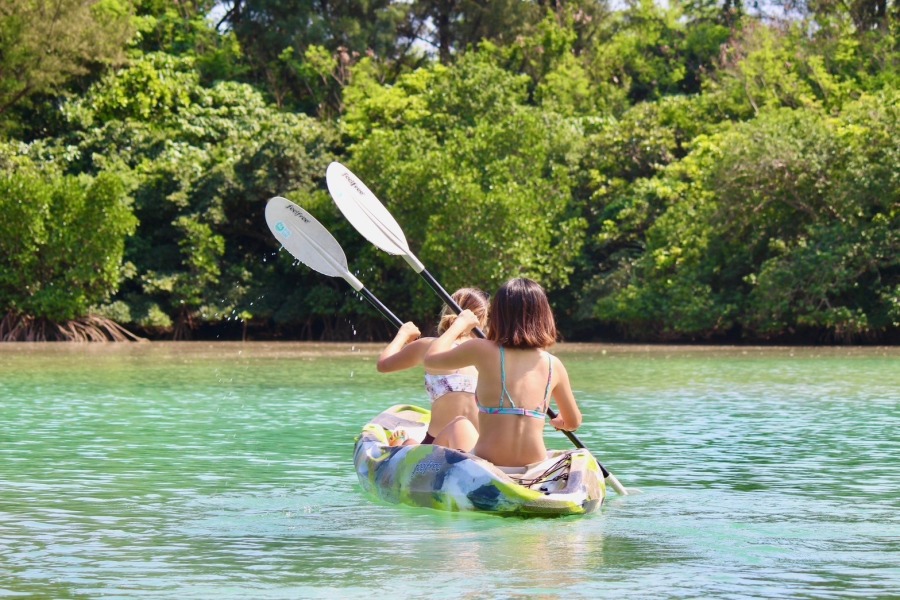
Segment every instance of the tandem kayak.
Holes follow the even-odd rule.
[[[388,441],[402,431],[411,439],[417,442],[425,438],[431,411],[414,405],[395,405],[377,416],[364,426],[355,446],[354,461],[360,483],[366,492],[387,502],[450,511],[477,511],[506,515],[529,516],[557,516],[589,513],[599,508],[605,496],[606,487],[599,464],[586,449],[549,450],[546,460],[519,468],[499,467],[472,454],[436,445],[411,445],[391,446]]]

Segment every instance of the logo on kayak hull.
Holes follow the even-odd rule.
[[[413,471],[413,475],[417,475],[431,473],[436,473],[441,471],[442,467],[442,463],[429,461],[423,461],[416,465]]]

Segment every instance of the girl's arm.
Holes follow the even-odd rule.
[[[382,373],[394,372],[411,368],[421,363],[424,355],[434,338],[419,338],[421,332],[411,321],[403,324],[394,338],[385,348],[380,355],[377,365],[377,370]]]
[[[457,369],[472,365],[477,365],[476,357],[477,355],[476,348],[482,340],[471,340],[454,347],[454,344],[459,337],[469,332],[479,324],[478,319],[471,310],[466,309],[462,311],[444,333],[432,343],[424,358],[425,367],[439,370],[450,369]]]
[[[555,370],[558,374],[559,378],[556,385],[553,389],[552,394],[560,413],[550,421],[551,426],[557,429],[569,431],[575,431],[582,423],[582,415],[578,407],[572,390],[567,372],[561,361],[554,357],[555,365]]]

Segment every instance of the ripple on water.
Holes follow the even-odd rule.
[[[642,487],[644,494],[619,499],[612,491],[601,511],[585,518],[529,520],[450,514],[381,504],[361,494],[351,463],[353,439],[366,419],[393,403],[422,401],[421,373],[377,375],[372,364],[380,347],[310,349],[291,345],[154,345],[74,351],[57,346],[12,353],[0,347],[0,436],[0,591],[38,597],[88,596],[326,598],[380,593],[441,598],[520,597],[590,598],[638,593],[646,597],[888,597],[900,589],[898,508],[900,405],[900,351],[766,349],[560,348],[586,417],[579,436],[628,487]],[[552,446],[567,447],[565,437],[548,431]]]

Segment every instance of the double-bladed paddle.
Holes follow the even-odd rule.
[[[333,199],[343,214],[359,233],[375,246],[390,254],[401,255],[412,268],[424,278],[429,287],[457,314],[461,313],[461,308],[427,270],[409,248],[406,238],[400,226],[390,213],[362,181],[343,165],[333,161],[326,170],[326,182]],[[605,479],[616,491],[619,495],[628,495],[628,490],[598,461]],[[572,431],[562,431],[577,448],[587,448]],[[478,327],[473,330],[479,338],[485,338],[484,334]],[[548,407],[547,413],[552,420],[557,413]]]
[[[291,201],[281,197],[273,197],[268,201],[265,211],[266,222],[274,236],[293,257],[318,272],[331,277],[339,276],[349,283],[353,289],[362,294],[382,315],[399,328],[403,323],[349,271],[344,251],[333,235],[307,211]]]

